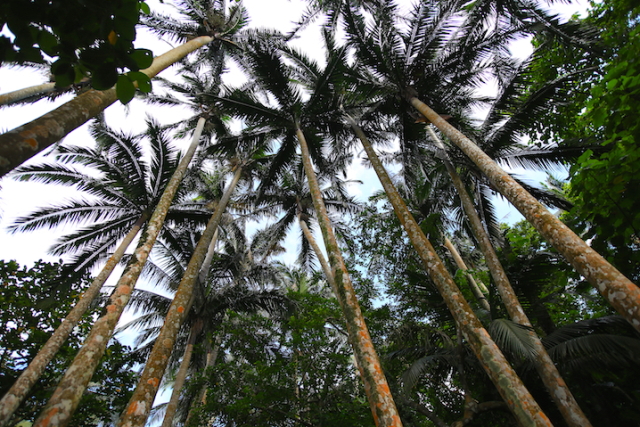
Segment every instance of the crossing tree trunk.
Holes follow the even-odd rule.
[[[102,287],[123,256],[126,250],[148,218],[144,213],[136,222],[115,251],[107,261],[100,273],[96,276],[89,287],[82,295],[74,307],[33,359],[0,401],[0,427],[6,426],[14,413],[22,402],[27,396],[30,390],[40,377],[48,364],[59,351],[73,329],[99,294]]]
[[[463,208],[471,225],[472,230],[478,242],[502,300],[509,315],[514,322],[532,328],[532,324],[524,311],[498,258],[472,200],[455,168],[444,151],[443,160],[462,202]],[[530,337],[537,354],[534,360],[535,367],[547,389],[568,425],[572,427],[590,427],[591,425],[576,401],[572,393],[558,371],[537,334],[531,330]],[[434,142],[444,150],[444,146],[431,127],[426,126]]]
[[[430,121],[474,162],[501,194],[508,199],[539,232],[550,243],[573,265],[575,269],[587,279],[634,328],[640,332],[640,289],[588,245],[524,189],[506,172],[474,143],[451,125],[428,106],[412,95],[407,97],[408,101],[424,116]]]
[[[65,426],[69,423],[92,376],[96,369],[123,311],[129,300],[138,278],[161,229],[170,206],[199,143],[201,133],[206,119],[200,118],[192,142],[166,187],[143,233],[130,261],[115,288],[100,318],[96,321],[78,354],[77,354],[43,411],[34,423],[32,427],[60,427]]]
[[[360,373],[371,408],[376,426],[381,427],[402,425],[394,402],[377,354],[374,348],[347,270],[336,240],[322,197],[319,185],[312,165],[308,146],[302,130],[297,128],[297,136],[302,154],[302,159],[319,225],[322,232],[335,283],[335,292],[345,318],[350,342],[354,351]]]
[[[242,174],[242,167],[237,167],[235,173],[199,241],[190,260],[186,270],[175,294],[159,335],[148,358],[143,372],[136,388],[126,408],[117,424],[118,427],[144,427],[173,349],[180,328],[186,318],[194,287],[210,245],[219,225],[221,218]]]
[[[0,135],[0,178],[7,173],[35,155],[61,139],[74,130],[101,112],[117,100],[115,87],[104,91],[90,90],[78,96],[52,111],[26,124]],[[151,78],[195,50],[211,42],[214,38],[207,36],[201,36],[173,49],[154,59],[153,63],[148,69],[140,70]]]
[[[424,267],[431,277],[457,323],[463,332],[476,356],[489,376],[511,411],[522,426],[551,426],[550,422],[485,329],[461,293],[431,244],[424,234],[395,187],[366,136],[353,119],[349,118],[352,128],[362,143],[370,161],[380,180],[385,192],[410,240],[422,261]]]

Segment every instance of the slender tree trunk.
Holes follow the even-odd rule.
[[[34,100],[39,100],[58,91],[58,94],[69,93],[73,91],[77,91],[88,86],[90,82],[88,78],[84,78],[79,83],[64,87],[56,87],[54,82],[49,82],[24,88],[3,94],[0,94],[0,108],[3,106],[9,106],[30,98],[34,98]]]
[[[0,427],[7,425],[13,414],[28,394],[33,385],[38,381],[47,365],[59,351],[73,329],[99,294],[102,287],[123,256],[126,250],[148,218],[147,214],[143,214],[136,222],[132,228],[106,263],[102,270],[94,279],[89,287],[82,295],[74,307],[22,373],[13,385],[0,401]]]
[[[33,427],[60,427],[68,424],[103,354],[123,311],[129,300],[133,289],[164,222],[165,217],[199,143],[201,133],[206,119],[200,118],[192,142],[166,187],[149,221],[129,264],[117,284],[101,317],[97,320],[79,352],[74,359],[45,408],[34,423]]]
[[[171,427],[177,410],[182,389],[186,381],[186,377],[190,363],[197,334],[201,332],[202,326],[197,326],[193,325],[191,329],[187,345],[174,383],[171,397],[166,409],[162,427]],[[217,228],[210,244],[201,269],[197,279],[197,284],[201,286],[205,284],[209,269],[214,256],[218,233]],[[191,307],[196,294],[192,294],[192,300],[189,306]],[[199,328],[198,330],[193,328]]]
[[[539,232],[548,241],[608,300],[615,309],[640,332],[640,289],[597,253],[525,190],[475,144],[447,122],[425,104],[415,97],[409,96],[408,101],[423,115],[429,120],[471,159],[488,178],[497,190],[510,201]]]
[[[143,372],[136,388],[126,408],[117,424],[118,427],[144,426],[146,422],[176,340],[178,332],[188,313],[187,307],[191,299],[197,278],[213,237],[218,228],[221,218],[242,174],[242,167],[237,167],[234,175],[209,222],[198,243],[176,292],[159,335],[148,358]]]
[[[17,90],[0,95],[0,106],[7,106],[13,104],[30,97],[35,96],[43,96],[47,94],[52,93],[56,90],[55,82],[49,82],[41,84],[32,86]]]
[[[206,404],[207,396],[207,388],[205,383],[200,389],[195,399],[192,401],[184,426],[189,426],[191,420],[195,415],[195,411],[198,405],[202,405]],[[223,331],[215,339],[213,348],[210,348],[207,353],[205,366],[203,370],[206,374],[207,370],[215,364],[218,355],[222,340]],[[227,319],[226,314],[223,319],[224,323]]]
[[[329,264],[323,254],[318,244],[313,235],[306,222],[298,215],[299,223],[305,237],[316,254],[317,257],[323,271],[335,295],[337,295],[337,290],[335,281],[333,276],[333,272]]]
[[[445,237],[445,246],[448,250],[452,256],[458,268],[466,274],[468,283],[473,295],[481,306],[486,310],[490,312],[490,306],[483,292],[473,276],[469,273],[466,265],[455,247],[448,237]]]
[[[448,158],[445,151],[443,160],[455,187],[461,199],[462,204],[474,234],[484,255],[491,274],[507,311],[512,320],[519,324],[532,328],[532,324],[523,309],[498,258],[484,226],[478,214],[472,199],[466,190],[461,178]],[[579,406],[536,333],[532,330],[530,334],[531,340],[534,345],[537,355],[534,360],[534,364],[542,380],[568,425],[572,427],[591,427],[590,423]],[[442,143],[430,126],[426,126],[432,138],[441,149],[445,148]]]
[[[188,369],[190,364],[197,333],[195,329],[195,323],[191,329],[190,333],[180,366],[174,382],[171,398],[166,408],[165,416],[163,420],[162,427],[171,427],[175,416],[180,398],[180,395],[186,381]]]
[[[393,207],[412,244],[420,257],[426,270],[436,285],[447,306],[469,342],[471,347],[487,373],[516,418],[524,426],[551,426],[550,422],[482,325],[461,293],[431,244],[418,225],[391,180],[368,140],[361,129],[350,119],[351,124],[356,134],[361,141],[371,163],[374,168]]]
[[[307,176],[315,210],[318,216],[318,222],[322,231],[327,252],[336,285],[336,295],[346,320],[347,329],[368,398],[376,426],[401,426],[402,424],[381,366],[359,306],[350,278],[339,249],[322,197],[319,185],[312,165],[308,146],[302,130],[298,128],[297,135],[301,150],[304,169]]]
[[[61,139],[115,102],[117,98],[115,88],[104,91],[90,90],[78,96],[54,110],[24,125],[0,135],[0,177],[4,175],[38,153]],[[212,41],[213,37],[203,36],[192,40],[154,59],[153,64],[147,69],[141,71],[150,77],[153,77],[188,54]]]

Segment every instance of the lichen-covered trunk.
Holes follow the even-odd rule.
[[[0,135],[0,177],[59,140],[101,112],[117,100],[115,87],[104,91],[89,90],[50,112],[26,124]],[[175,48],[156,58],[149,68],[141,71],[149,76],[153,77],[188,54],[212,41],[213,37],[201,36]]]
[[[297,135],[302,154],[302,159],[319,225],[322,231],[325,245],[335,282],[335,292],[345,318],[350,342],[353,348],[365,389],[371,408],[376,426],[402,426],[401,421],[378,357],[373,345],[348,273],[339,249],[322,197],[319,185],[312,165],[308,146],[302,130],[298,128]]]
[[[506,172],[474,143],[442,118],[428,106],[415,97],[410,97],[409,102],[428,119],[471,159],[487,177],[498,191],[511,202],[540,233],[551,244],[606,298],[615,309],[640,332],[640,289],[588,245],[524,189]]]
[[[444,243],[453,258],[455,263],[459,270],[463,271],[466,275],[468,284],[471,291],[475,298],[482,307],[489,312],[491,309],[484,292],[483,292],[473,276],[469,273],[466,265],[455,247],[448,237],[445,237]],[[486,289],[483,283],[483,287]]]
[[[531,195],[471,140],[443,119],[438,114],[417,98],[411,98],[410,103],[427,118],[475,163],[493,185],[540,233],[548,241],[572,264],[579,273],[583,275],[636,330],[640,331],[640,289],[588,245]]]
[[[232,180],[225,191],[196,246],[188,265],[177,289],[163,325],[145,365],[144,369],[136,388],[117,424],[120,427],[144,427],[173,349],[180,328],[186,318],[194,287],[211,242],[218,228],[222,216],[240,178],[242,173],[242,167],[237,167]]]
[[[485,329],[461,293],[431,244],[424,234],[398,192],[362,130],[351,119],[351,124],[367,153],[368,157],[382,184],[386,194],[410,240],[417,252],[426,270],[434,282],[454,318],[463,332],[476,356],[516,418],[524,426],[551,426],[550,422]]]
[[[7,425],[15,411],[26,397],[33,386],[39,379],[48,364],[59,351],[73,329],[99,294],[102,287],[123,256],[126,250],[148,218],[144,213],[136,222],[115,251],[107,261],[100,273],[95,277],[91,284],[81,296],[77,303],[43,346],[35,357],[0,401],[0,427]]]
[[[166,408],[164,419],[161,427],[171,427],[178,407],[181,392],[185,384],[189,366],[190,364],[197,333],[193,325],[187,343],[173,386],[172,394]]]
[[[199,143],[200,137],[205,120],[201,118],[198,123],[192,142],[168,183],[143,233],[128,265],[117,283],[101,316],[94,324],[82,347],[65,373],[45,408],[34,423],[32,427],[60,427],[68,424],[103,354],[123,311],[129,300],[138,278],[160,231],[163,226],[165,217]]]
[[[460,197],[464,211],[468,218],[473,232],[478,242],[502,300],[509,315],[514,322],[528,327],[532,327],[530,320],[524,311],[499,260],[473,202],[453,164],[449,160],[445,151],[444,158],[445,166]],[[558,371],[537,334],[531,330],[530,335],[538,357],[534,358],[534,364],[543,382],[568,425],[572,427],[590,427],[591,425],[576,401],[573,395]],[[426,126],[432,138],[443,150],[442,143],[430,126]]]

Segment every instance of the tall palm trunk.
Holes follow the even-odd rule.
[[[349,119],[353,129],[363,145],[370,161],[378,176],[399,220],[422,261],[425,268],[434,282],[453,316],[469,342],[473,351],[514,415],[523,426],[551,426],[550,422],[482,325],[458,288],[432,246],[413,217],[391,180],[364,133],[350,117]]]
[[[0,177],[4,175],[38,153],[61,139],[115,102],[117,98],[115,88],[104,91],[90,90],[78,96],[54,110],[24,125],[0,135]],[[142,71],[151,78],[195,50],[211,42],[214,38],[207,36],[201,36],[171,50],[156,58],[150,67]]]
[[[199,143],[201,133],[205,123],[205,118],[200,118],[192,142],[168,183],[149,221],[129,264],[117,284],[101,317],[97,320],[79,352],[67,370],[63,378],[43,411],[34,423],[34,427],[60,427],[68,424],[103,354],[123,311],[129,300],[134,287],[151,250],[161,229],[170,206]]]
[[[308,181],[314,207],[318,216],[318,222],[322,232],[330,264],[332,268],[336,287],[336,296],[342,309],[345,318],[350,341],[352,345],[371,408],[376,426],[402,426],[401,422],[377,354],[374,348],[347,270],[340,252],[322,197],[320,189],[311,161],[308,145],[301,129],[297,128],[296,132],[301,150],[304,168]]]
[[[318,243],[317,242],[306,222],[301,217],[298,213],[298,218],[300,226],[306,239],[314,251],[317,257],[323,271],[334,293],[337,295],[336,283],[333,276],[333,272],[329,264],[323,254]]]
[[[175,379],[171,396],[166,408],[165,415],[163,420],[162,427],[171,427],[177,411],[181,393],[185,383],[188,370],[191,360],[196,337],[202,328],[202,319],[192,326],[188,340],[178,372]],[[218,230],[216,230],[210,244],[197,280],[199,286],[204,286],[215,252],[215,248],[218,234]],[[192,300],[189,306],[191,306],[196,296],[195,292],[192,296]]]
[[[514,322],[532,328],[532,324],[522,307],[499,260],[487,233],[477,212],[474,204],[454,166],[447,157],[445,151],[443,160],[454,185],[461,199],[462,204],[475,236],[485,257],[488,266],[502,300],[509,315]],[[558,371],[537,334],[531,330],[530,337],[537,354],[533,361],[536,368],[542,380],[568,425],[572,427],[587,427],[591,425],[576,401],[573,395]],[[445,148],[442,143],[430,126],[426,126],[432,138],[441,149]]]
[[[242,174],[242,167],[238,166],[232,180],[228,186],[198,243],[176,292],[159,335],[148,358],[137,386],[125,410],[116,425],[120,427],[144,426],[156,395],[179,331],[188,313],[188,306],[193,294],[193,289],[211,242],[218,228],[221,218]]]
[[[200,389],[196,396],[191,403],[190,408],[183,426],[189,426],[192,418],[196,415],[197,406],[206,404],[207,396],[207,387],[205,383]],[[216,336],[213,347],[212,348],[209,342],[209,348],[207,352],[205,366],[202,372],[206,373],[209,368],[213,366],[216,362],[222,341],[223,330],[220,334]],[[223,322],[227,320],[227,315],[224,315]]]
[[[195,322],[191,329],[187,343],[174,383],[171,397],[167,405],[163,422],[161,427],[171,427],[178,407],[181,392],[185,384],[188,370],[192,356],[197,334],[196,325]]]
[[[466,275],[470,290],[480,305],[486,310],[490,312],[490,306],[486,298],[485,294],[481,289],[472,274],[469,273],[466,265],[455,247],[448,237],[445,237],[444,243],[454,260],[459,270],[463,271]]]
[[[428,119],[471,159],[487,177],[498,191],[509,200],[540,233],[548,241],[606,298],[617,311],[640,332],[640,289],[596,252],[534,198],[475,144],[442,118],[429,107],[414,96],[408,96],[408,101],[423,115]]]
[[[76,304],[33,359],[0,401],[0,427],[7,425],[13,414],[18,408],[33,386],[39,379],[48,364],[58,352],[75,326],[86,312],[90,305],[97,297],[103,285],[122,258],[126,250],[148,218],[148,214],[143,214],[136,222],[115,251],[107,261],[101,272],[95,277],[91,284],[82,295]]]

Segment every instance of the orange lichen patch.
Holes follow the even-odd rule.
[[[47,425],[51,424],[51,418],[55,416],[59,411],[59,408],[55,407],[49,411],[49,412],[43,419],[41,423],[41,425]]]
[[[27,138],[29,139],[25,139],[24,142],[25,143],[35,150],[37,149],[39,144],[38,143],[36,139],[32,138]]]
[[[112,304],[111,304],[106,307],[108,313],[114,313],[116,310],[116,305]]]
[[[129,407],[127,410],[127,414],[132,414],[136,413],[137,408],[138,404],[138,402],[133,402]]]
[[[154,388],[158,386],[160,382],[159,378],[152,378],[148,380],[147,383],[153,386]]]
[[[177,309],[177,310],[179,313],[183,313],[185,310],[184,306],[179,306]]]

